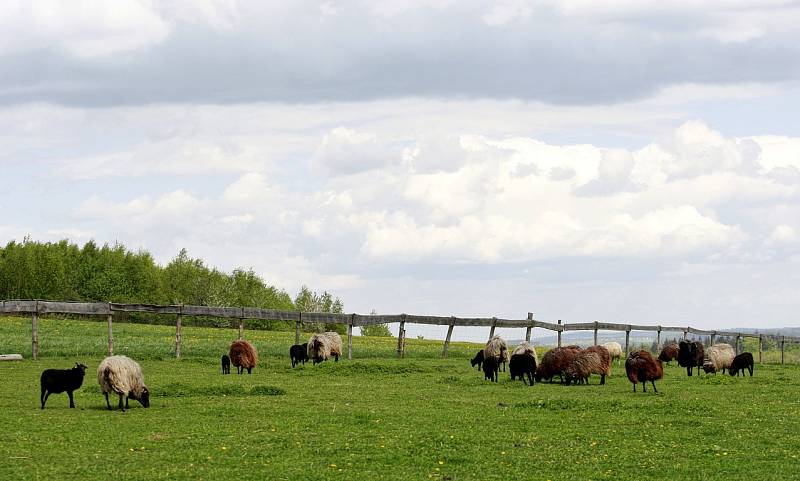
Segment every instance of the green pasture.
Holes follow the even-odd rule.
[[[152,396],[149,410],[132,400],[128,412],[108,411],[95,379],[95,370],[106,350],[106,325],[100,322],[40,319],[40,360],[30,361],[30,318],[0,318],[0,353],[24,353],[26,361],[0,363],[0,480],[221,479],[377,480],[382,479],[488,480],[641,479],[664,480],[775,480],[800,479],[800,366],[757,365],[754,378],[732,378],[726,375],[688,377],[678,366],[667,366],[658,394],[633,392],[622,367],[616,365],[605,387],[593,375],[590,386],[524,385],[502,373],[499,384],[489,383],[468,362],[478,345],[453,342],[448,359],[440,359],[441,342],[408,339],[406,359],[395,358],[396,339],[354,338],[354,359],[291,368],[287,354],[295,334],[283,332],[247,331],[245,337],[258,347],[262,360],[252,374],[222,376],[218,360],[238,331],[185,326],[181,361],[174,359],[174,327],[115,323],[115,352],[139,360]],[[69,409],[66,393],[51,396],[45,410],[39,409],[39,374],[45,368],[68,368],[78,361],[90,366],[83,386],[75,395],[76,409]]]

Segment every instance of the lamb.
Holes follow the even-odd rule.
[[[307,357],[312,360],[314,365],[329,359],[332,355],[337,363],[341,355],[342,341],[338,333],[329,331],[329,332],[314,334],[309,340],[307,344]]]
[[[736,356],[733,360],[731,365],[728,371],[731,376],[738,376],[740,371],[742,371],[742,377],[745,373],[745,369],[749,370],[750,376],[751,378],[753,376],[754,360],[752,354],[748,352],[746,352]]]
[[[724,374],[726,369],[730,368],[735,356],[735,350],[731,345],[723,343],[712,346],[705,351],[705,358],[702,366],[705,373],[715,373],[721,370]]]
[[[258,354],[256,349],[250,342],[243,340],[236,340],[231,343],[229,350],[229,355],[231,362],[237,369],[237,373],[242,374],[246,368],[248,374],[251,374],[253,368],[255,368],[258,362]]]
[[[673,360],[677,360],[679,353],[679,347],[678,343],[674,342],[670,342],[665,345],[662,349],[660,355],[659,353],[658,359],[664,362],[668,363]]]
[[[484,353],[483,349],[482,349],[477,352],[477,353],[473,359],[471,359],[471,366],[474,367],[477,365],[477,369],[481,371],[483,360],[484,362]]]
[[[128,398],[138,400],[144,408],[149,408],[149,392],[144,383],[142,372],[139,364],[126,356],[117,355],[105,358],[97,368],[97,379],[106,400],[108,409],[111,410],[108,395],[113,392],[119,395],[119,410],[129,409]],[[121,404],[125,396],[125,409]]]
[[[589,374],[597,374],[601,375],[600,385],[605,385],[605,376],[610,375],[610,363],[611,357],[609,351],[604,347],[599,345],[593,346],[579,352],[566,367],[564,370],[564,376],[567,386],[573,380],[577,383],[588,383]]]
[[[294,367],[302,362],[303,365],[308,359],[307,348],[309,344],[305,343],[303,344],[296,344],[291,347],[289,352],[291,360],[292,367]]]
[[[527,375],[529,385],[533,387],[537,363],[535,357],[528,354],[512,354],[509,363],[509,369],[512,382],[518,376],[525,384],[525,376]]]
[[[488,359],[490,357],[498,357],[498,364],[503,363],[503,370],[505,373],[505,363],[509,360],[508,349],[505,339],[504,341],[499,335],[494,335],[486,344],[484,350],[484,359]]]
[[[57,393],[67,392],[70,403],[70,408],[75,408],[73,397],[73,392],[81,387],[87,366],[77,362],[74,368],[68,369],[48,369],[43,371],[40,378],[41,395],[40,393],[41,409],[44,409],[47,400],[50,394]]]
[[[600,345],[607,349],[609,353],[612,360],[616,359],[619,362],[623,354],[622,346],[617,342],[613,341],[611,342],[607,342]]]
[[[552,378],[557,375],[563,380],[563,372],[575,356],[580,352],[580,348],[566,347],[550,349],[543,357],[542,362],[537,366],[535,380],[540,383],[543,379],[552,382]]]
[[[482,364],[482,368],[484,372],[485,376],[485,380],[487,379],[491,381],[498,382],[498,377],[499,365],[500,361],[498,356],[490,356],[492,357],[485,358]]]
[[[627,377],[633,384],[633,389],[636,393],[636,384],[640,382],[643,384],[643,391],[646,392],[646,382],[650,381],[655,392],[658,393],[654,381],[663,378],[663,368],[662,361],[654,359],[650,353],[644,350],[636,351],[630,353],[626,361],[625,365]]]
[[[679,344],[679,350],[677,359],[680,366],[687,368],[687,375],[691,377],[693,373],[693,368],[697,366],[699,372],[703,364],[704,356],[704,349],[702,343],[698,341],[690,341],[682,340]]]
[[[230,359],[228,355],[227,354],[223,354],[221,358],[221,362],[222,370],[223,375],[228,374],[230,374]]]

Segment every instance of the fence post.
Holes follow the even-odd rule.
[[[660,325],[658,325],[657,328],[657,351],[660,351],[661,349],[661,330],[662,330]]]
[[[348,332],[347,330],[348,338],[348,360],[352,360],[352,341],[353,325],[355,314],[352,314],[348,323]]]
[[[450,341],[454,326],[455,318],[451,316],[451,321],[449,325],[446,337],[444,344],[442,355],[442,357],[446,358],[448,354],[448,350]]]
[[[557,347],[561,347],[562,345],[562,330],[559,329],[557,332]],[[559,319],[557,322],[559,326],[562,324],[562,320]]]
[[[785,334],[781,339],[781,365],[784,365],[785,363],[785,358],[784,354],[785,354],[784,348],[785,344]]]
[[[736,341],[735,351],[736,355],[737,355],[741,353],[741,336],[737,334]]]
[[[35,360],[38,358],[39,348],[38,323],[38,301],[36,301],[35,309],[32,315],[31,331],[32,333],[32,359]]]
[[[598,321],[594,321],[595,328],[594,329],[593,345],[597,345],[598,341],[598,329],[597,324],[598,326]]]
[[[300,311],[298,321],[296,321],[295,326],[295,345],[300,344],[300,335],[302,319],[302,314]]]
[[[716,333],[716,331],[713,331],[710,337],[710,343],[712,347],[715,343]]]
[[[762,334],[759,334],[759,340],[758,338],[759,346],[759,354],[758,352],[759,358],[759,364],[763,364],[762,349]]]
[[[108,342],[108,355],[111,356],[113,355],[114,346],[113,331],[113,315],[110,309],[110,302],[109,304],[109,313],[107,317]]]
[[[526,331],[526,342],[530,342],[531,337],[532,327],[533,313],[529,312],[527,316],[527,318],[530,324],[527,326]]]
[[[244,337],[244,309],[243,307],[240,316],[239,331],[239,335],[238,339],[243,341]]]
[[[629,327],[626,331],[625,344],[625,351],[626,357],[629,350],[629,341],[630,333],[630,329]]]
[[[182,306],[179,307],[179,312],[176,319],[176,328],[175,349],[176,359],[180,359],[181,355],[181,347],[182,335],[181,331],[182,325]]]
[[[496,317],[493,317],[492,324],[490,330],[489,336],[489,340],[491,340],[494,336],[496,325]]]
[[[688,330],[684,330],[683,332],[683,336],[684,340],[687,340],[688,334]]]
[[[405,314],[401,314],[401,321],[399,327],[398,335],[397,354],[398,357],[403,357],[404,345],[404,334]]]

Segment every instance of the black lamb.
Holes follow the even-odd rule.
[[[705,354],[703,344],[698,341],[692,341],[682,340],[679,344],[678,360],[679,366],[687,368],[687,376],[692,376],[693,368],[697,367],[698,374],[703,364]]]
[[[533,387],[534,381],[534,377],[536,370],[536,361],[532,356],[525,354],[512,354],[509,363],[510,376],[512,381],[519,377],[525,383],[525,376],[527,375],[529,385]]]
[[[729,369],[729,374],[732,376],[738,376],[740,371],[742,371],[742,377],[745,373],[746,368],[749,372],[751,378],[753,376],[754,362],[752,354],[748,352],[745,352],[736,356],[735,356]]]
[[[478,366],[477,367],[477,369],[480,370],[482,369],[482,365],[484,360],[484,353],[482,348],[475,356],[471,361],[471,363],[472,367]]]
[[[44,409],[47,400],[50,394],[57,393],[67,392],[70,403],[70,408],[75,408],[73,397],[73,392],[81,387],[87,366],[77,362],[74,368],[68,369],[48,369],[42,372],[40,379],[41,393],[40,397],[41,403],[41,409]]]
[[[300,363],[305,364],[306,361],[309,360],[307,351],[308,343],[298,344],[291,346],[289,353],[290,355],[292,366],[293,367]]]
[[[230,359],[228,355],[227,354],[223,354],[221,360],[222,371],[223,375],[228,374],[230,374]]]
[[[482,364],[482,368],[485,375],[485,379],[496,382],[498,382],[498,373],[499,369],[500,361],[499,357],[493,356],[485,358]]]

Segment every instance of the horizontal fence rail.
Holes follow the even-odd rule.
[[[425,316],[404,314],[392,315],[370,315],[335,313],[321,313],[277,310],[247,307],[222,307],[206,306],[71,302],[36,300],[0,300],[0,314],[32,314],[32,355],[35,360],[38,354],[38,316],[46,314],[72,314],[94,316],[107,316],[108,330],[109,354],[113,352],[112,318],[114,313],[144,313],[176,316],[176,356],[180,358],[181,330],[181,316],[204,316],[239,320],[239,337],[243,337],[245,319],[296,322],[296,343],[300,338],[301,323],[344,324],[348,325],[348,358],[352,358],[352,328],[380,324],[400,323],[400,332],[398,338],[398,356],[402,357],[405,340],[405,323],[448,326],[448,331],[442,355],[446,357],[448,347],[454,326],[469,327],[491,327],[489,338],[494,334],[496,328],[526,328],[526,340],[530,340],[531,329],[538,328],[557,332],[560,347],[562,332],[575,331],[594,331],[594,341],[596,345],[598,330],[626,332],[626,352],[631,331],[649,331],[658,333],[657,344],[661,345],[661,332],[682,332],[685,339],[688,334],[710,336],[712,344],[716,336],[736,337],[737,351],[742,338],[759,338],[759,360],[761,360],[761,346],[764,339],[772,339],[780,343],[782,364],[785,341],[800,342],[800,337],[744,332],[707,330],[684,326],[641,325],[599,322],[569,323],[538,321],[529,313],[527,319],[475,318],[463,318],[448,316]]]

